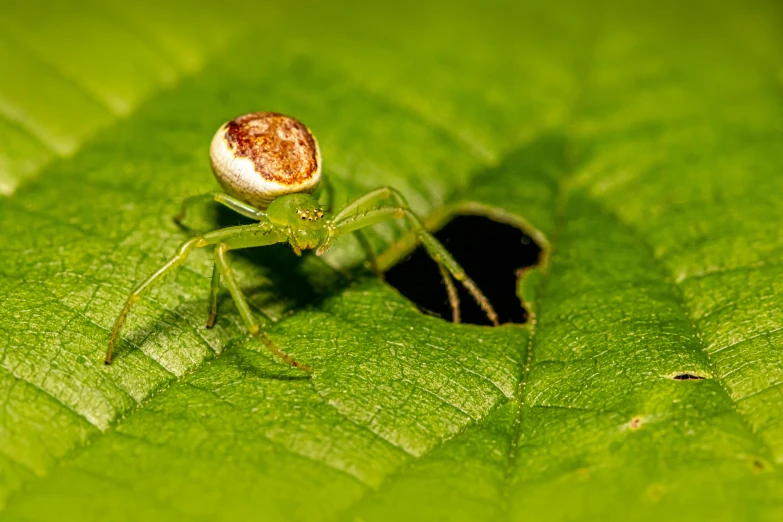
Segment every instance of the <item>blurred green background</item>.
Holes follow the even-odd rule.
[[[4,520],[554,520],[664,520],[676,517],[758,521],[783,520],[783,297],[783,5],[779,1],[719,2],[232,2],[14,2],[0,0],[0,420],[0,517]],[[380,184],[398,187],[433,228],[459,213],[476,213],[518,226],[547,249],[541,267],[526,274],[516,290],[532,313],[529,324],[488,328],[452,324],[421,313],[391,287],[356,270],[361,252],[348,240],[320,260],[276,248],[235,259],[256,312],[269,316],[270,337],[317,370],[309,380],[278,364],[245,336],[227,295],[216,330],[203,330],[211,260],[204,253],[137,308],[111,369],[101,365],[108,330],[129,289],[168,257],[185,235],[170,222],[183,196],[216,189],[206,153],[217,125],[239,114],[260,110],[282,111],[302,120],[317,134],[338,204]],[[370,235],[380,251],[410,239],[402,227],[390,224]],[[209,208],[198,219],[205,228],[226,223]]]

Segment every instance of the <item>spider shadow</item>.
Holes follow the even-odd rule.
[[[243,288],[249,300],[256,304],[261,300],[263,307],[263,297],[284,301],[286,311],[290,312],[307,307],[318,308],[323,301],[348,287],[355,279],[352,272],[348,274],[336,271],[316,259],[313,252],[305,252],[298,257],[287,243],[279,243],[273,245],[243,249],[232,250],[231,255],[245,259],[262,270],[266,284]],[[253,224],[254,221],[237,214],[226,207],[219,206],[215,213],[215,221],[219,227]],[[362,275],[358,269],[355,276]]]
[[[269,358],[261,355],[252,350],[240,349],[229,351],[223,360],[223,364],[234,366],[239,371],[246,375],[262,381],[270,380],[283,381],[309,381],[313,376],[292,368],[287,368],[278,361]]]

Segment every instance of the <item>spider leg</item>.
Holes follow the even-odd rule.
[[[333,219],[334,222],[339,222],[359,215],[370,210],[375,210],[385,201],[391,199],[397,206],[407,208],[407,203],[401,193],[389,187],[382,187],[371,191],[355,199],[347,204]],[[378,277],[383,280],[384,276],[383,272],[380,268],[377,258],[368,241],[365,234],[357,229],[354,233],[366,255],[371,268]]]
[[[192,196],[183,200],[180,211],[174,218],[175,223],[181,227],[187,229],[183,222],[189,208],[195,205],[213,201],[217,202],[246,217],[258,221],[263,220],[267,216],[265,212],[224,193],[215,192],[211,193]]]
[[[314,193],[319,201],[327,209],[331,209],[333,205],[334,195],[334,190],[333,186],[331,182],[327,176],[323,176],[321,179],[321,183]],[[325,199],[324,203],[321,199]]]
[[[367,211],[377,209],[381,203],[393,197],[398,206],[407,208],[407,204],[403,196],[397,191],[389,187],[381,187],[356,198],[340,210],[333,218],[333,222],[338,222],[353,216],[355,216]]]
[[[371,270],[381,280],[385,279],[384,273],[380,269],[376,256],[365,234],[357,230],[354,234],[361,247],[364,251]],[[334,193],[334,188],[328,178],[324,177],[322,181],[323,193],[326,197],[325,207],[330,209],[333,205]],[[327,240],[318,250],[317,255],[320,255],[327,250],[331,242]]]
[[[106,365],[111,364],[113,350],[117,342],[121,330],[134,304],[138,302],[155,284],[161,281],[169,274],[173,272],[183,264],[193,249],[230,241],[232,248],[241,248],[266,245],[282,241],[284,237],[274,230],[274,226],[268,223],[263,223],[224,228],[195,237],[182,244],[175,255],[151,275],[132,290],[115,321],[108,344],[105,360]],[[213,273],[213,293],[216,288],[216,281]]]
[[[312,372],[312,368],[297,361],[291,356],[278,348],[261,330],[259,325],[251,311],[244,295],[236,282],[235,278],[226,258],[226,253],[230,247],[228,243],[221,243],[216,246],[214,253],[215,264],[220,273],[223,277],[225,283],[249,332],[261,342],[273,354],[293,367],[298,368],[307,372]]]
[[[211,280],[210,295],[210,305],[208,309],[208,317],[206,325],[207,330],[213,328],[216,320],[217,312],[217,299],[219,291],[220,272],[216,263],[213,267],[213,271]]]
[[[451,277],[447,269],[442,264],[437,264],[446,288],[449,301],[452,312],[452,321],[455,323],[461,323],[460,310],[460,304],[457,290]]]
[[[203,237],[195,237],[181,245],[177,253],[155,272],[132,290],[114,324],[108,344],[105,360],[105,364],[111,364],[112,353],[121,329],[124,324],[133,305],[139,301],[150,289],[155,283],[165,278],[165,276],[174,271],[186,260],[193,248],[206,246],[208,244]]]
[[[442,244],[426,230],[418,217],[408,208],[402,195],[392,188],[379,189],[359,198],[348,206],[353,208],[347,212],[345,208],[334,218],[333,225],[335,229],[335,235],[348,233],[386,220],[405,217],[408,224],[432,259],[444,268],[468,290],[484,312],[493,325],[499,325],[497,315],[489,301]],[[393,198],[399,205],[394,207],[386,206],[371,208],[367,207],[387,198]],[[452,308],[456,304],[454,300],[450,298]]]
[[[360,230],[355,230],[354,234],[365,253],[368,262],[371,269],[379,279],[384,280],[386,275],[381,271],[375,254],[365,234]]]

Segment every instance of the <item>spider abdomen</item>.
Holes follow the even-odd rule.
[[[213,172],[226,193],[258,208],[264,209],[275,199],[285,194],[311,192],[319,185],[321,174],[321,159],[317,141],[308,128],[296,119],[278,113],[268,112],[259,112],[240,116],[222,125],[213,138],[210,149],[210,155]]]

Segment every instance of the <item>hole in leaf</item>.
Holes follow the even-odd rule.
[[[523,323],[526,319],[526,314],[517,295],[517,270],[539,263],[541,249],[529,236],[516,227],[494,221],[482,216],[462,215],[455,218],[434,235],[449,251],[487,297],[497,312],[501,323]],[[408,258],[391,268],[386,274],[386,281],[423,310],[451,321],[452,316],[447,294],[438,266],[420,245]],[[455,280],[459,296],[462,322],[480,325],[491,325],[484,313],[468,292]]]
[[[677,380],[683,381],[690,380],[701,380],[706,378],[706,377],[692,373],[688,372],[684,372],[680,373],[679,372],[671,376],[672,379]]]

